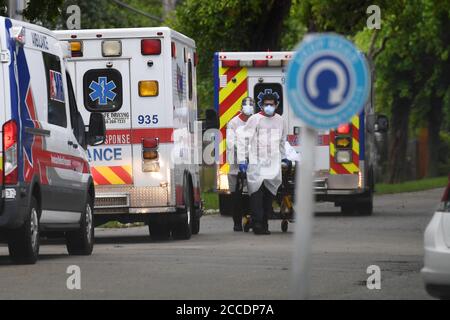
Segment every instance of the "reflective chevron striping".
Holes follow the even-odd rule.
[[[95,185],[115,185],[132,184],[133,181],[132,176],[132,168],[130,164],[126,166],[99,166],[91,167],[91,173],[93,177]]]
[[[219,113],[220,129],[222,133],[222,140],[219,144],[220,172],[226,174],[229,170],[229,166],[226,162],[226,125],[231,119],[239,113],[241,106],[241,102],[248,94],[248,77],[247,68],[219,68],[219,76],[226,76],[227,83],[225,87],[219,89]]]

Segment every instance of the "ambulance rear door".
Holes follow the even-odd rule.
[[[90,112],[102,112],[105,118],[107,134],[104,145],[89,147],[88,152],[91,167],[91,171],[95,185],[111,186],[116,185],[133,185],[132,167],[131,122],[130,93],[130,59],[113,59],[111,60],[90,60],[74,62],[74,72],[76,80],[77,100],[79,104],[83,103],[85,108],[80,108],[86,124],[89,124]]]

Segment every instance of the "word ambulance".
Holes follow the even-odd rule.
[[[196,74],[197,58],[195,41],[169,28],[149,28],[56,31],[57,36],[71,44],[72,58],[68,61],[69,69],[75,80],[76,96],[85,106],[81,112],[85,120],[92,113],[101,113],[105,116],[106,128],[105,145],[89,148],[89,153],[96,193],[95,206],[95,225],[111,220],[126,222],[144,222],[148,224],[151,237],[157,239],[171,237],[178,239],[188,239],[199,232],[202,204],[200,196],[199,165],[173,160],[189,156],[195,144],[194,123],[197,119]],[[184,139],[176,139],[179,135]]]
[[[374,178],[374,168],[376,164],[376,151],[374,137],[375,132],[385,132],[387,128],[387,117],[375,115],[372,93],[369,99],[361,113],[353,117],[349,123],[344,123],[334,130],[326,131],[320,131],[315,151],[315,191],[317,200],[333,202],[345,213],[372,214],[373,206]],[[220,128],[222,139],[219,144],[219,162],[217,182],[221,214],[229,215],[231,208],[230,194],[227,177],[229,165],[226,161],[226,127],[228,122],[239,112],[242,99],[247,96],[253,97],[256,102],[256,112],[260,111],[263,95],[267,93],[273,93],[279,100],[277,111],[284,119],[289,143],[299,152],[301,139],[297,138],[300,132],[301,122],[294,114],[289,105],[286,88],[286,73],[288,64],[292,57],[293,52],[216,52],[214,58],[214,92],[215,108],[219,116]]]

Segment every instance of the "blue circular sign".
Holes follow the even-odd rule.
[[[319,129],[336,129],[340,124],[350,121],[352,117],[362,110],[369,96],[370,86],[370,75],[365,56],[349,41],[341,36],[330,34],[308,36],[303,40],[297,49],[289,65],[287,75],[287,83],[288,97],[291,107],[296,115],[307,125]]]

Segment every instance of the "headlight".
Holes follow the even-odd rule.
[[[339,150],[341,151],[337,151],[336,154],[335,158],[337,163],[350,163],[351,161],[351,151],[349,150]]]

